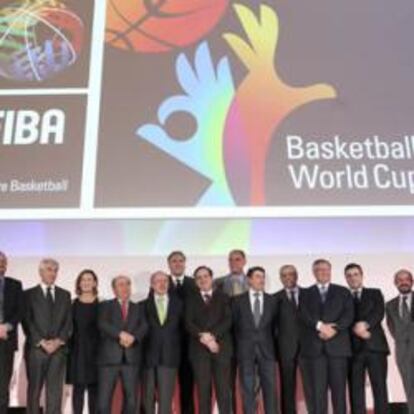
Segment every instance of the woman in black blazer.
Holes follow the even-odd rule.
[[[97,382],[97,365],[96,360],[98,352],[98,347],[99,333],[97,325],[98,299],[98,278],[94,271],[89,269],[84,269],[78,276],[76,280],[76,291],[77,297],[73,302],[72,306],[73,324],[73,334],[69,344],[69,351],[67,373],[67,383],[73,385],[72,404],[74,414],[82,414],[84,405],[84,399],[86,392],[88,395],[88,413],[93,414],[97,412],[96,406]]]

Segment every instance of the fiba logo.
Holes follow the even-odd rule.
[[[77,61],[84,42],[84,24],[80,17],[66,6],[61,0],[35,0],[31,1],[17,1],[0,9],[0,76],[15,81],[41,82],[49,79],[65,70]]]
[[[0,136],[2,144],[6,146],[15,145],[31,145],[37,143],[44,145],[51,144],[56,145],[63,144],[64,140],[65,122],[65,113],[61,109],[53,108],[42,113],[34,110],[0,110]]]

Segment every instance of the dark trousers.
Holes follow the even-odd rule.
[[[9,388],[12,375],[13,371],[14,357],[14,350],[9,341],[0,340],[0,414],[7,414],[9,403]]]
[[[31,348],[25,351],[28,384],[27,393],[27,414],[40,414],[40,397],[44,385],[46,388],[46,405],[45,414],[61,414],[63,388],[64,384],[66,360],[66,356],[63,350],[59,350],[53,354],[49,355],[39,348]]]
[[[231,394],[231,402],[232,408],[231,412],[234,414],[237,412],[237,391],[238,393],[237,384],[237,380],[238,368],[237,359],[234,357],[232,357],[230,365],[230,372]]]
[[[363,351],[355,354],[350,361],[349,372],[349,387],[350,393],[352,414],[366,414],[365,386],[366,374],[368,373],[372,389],[374,400],[374,407],[375,414],[384,414],[388,412],[388,402],[386,381],[387,375],[387,355],[383,353],[379,353],[366,351]]]
[[[346,414],[346,388],[348,364],[348,358],[344,357],[331,357],[323,354],[313,358],[303,358],[303,362],[304,370],[310,386],[309,401],[307,400],[308,412],[314,414],[327,414],[328,402],[328,390],[330,389],[331,393],[333,409],[334,414]]]
[[[194,383],[193,374],[191,364],[188,358],[188,346],[185,346],[184,348],[178,373],[180,389],[180,396],[181,414],[194,414],[194,397],[193,399]]]
[[[74,384],[73,387],[72,400],[73,414],[82,414],[84,406],[84,399],[86,392],[88,395],[88,414],[97,414],[97,384]]]
[[[239,360],[240,377],[242,385],[243,403],[244,414],[256,414],[256,384],[257,372],[260,382],[260,386],[262,391],[263,397],[265,414],[273,414],[278,413],[278,406],[276,388],[276,370],[275,361],[264,358],[259,349],[256,349],[255,354],[251,358]]]
[[[136,414],[136,409],[139,405],[137,389],[138,385],[138,377],[139,369],[137,365],[121,364],[123,365],[114,365],[100,366],[98,372],[98,413],[103,414],[111,414],[112,402],[114,392],[118,379],[121,379],[124,398],[123,410],[123,414]]]
[[[145,370],[143,376],[143,405],[145,414],[155,414],[155,407],[156,393],[158,396],[158,414],[170,414],[172,411],[172,403],[177,377],[177,369],[168,367],[159,366]]]
[[[282,355],[279,360],[279,367],[281,386],[281,410],[282,414],[296,414],[296,402],[297,380],[297,371],[299,366],[301,374],[304,393],[306,402],[310,399],[310,382],[307,378],[306,373],[303,369],[303,365],[297,354],[287,358]]]
[[[231,383],[230,376],[231,364],[230,359],[219,359],[212,355],[209,355],[193,361],[192,363],[196,388],[198,399],[199,414],[210,414],[213,412],[212,407],[212,391],[213,383],[215,391],[218,408],[218,412],[221,414],[226,414],[230,413],[231,407],[231,391],[230,387]]]

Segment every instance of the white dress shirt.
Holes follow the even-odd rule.
[[[173,283],[176,287],[177,286],[177,282],[180,281],[181,285],[181,287],[184,283],[185,276],[184,274],[179,276],[172,275],[171,278],[172,276]]]
[[[53,301],[55,300],[55,285],[46,285],[45,283],[41,282],[40,285],[41,288],[46,299],[47,296],[48,288],[50,288]]]
[[[300,287],[296,286],[293,288],[285,288],[286,293],[289,300],[292,300],[292,295],[293,293],[294,297],[296,304],[299,304],[299,288]]]
[[[204,302],[206,302],[206,300],[205,296],[208,295],[211,301],[213,294],[213,290],[211,289],[207,291],[201,291],[200,289],[200,293]]]

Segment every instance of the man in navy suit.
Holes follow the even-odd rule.
[[[181,355],[178,373],[180,388],[180,401],[182,414],[195,414],[193,392],[194,394],[194,381],[193,374],[189,357],[189,339],[183,322],[181,325]],[[194,278],[186,275],[186,255],[181,251],[172,251],[167,258],[167,262],[170,273],[170,277],[169,294],[178,296],[185,304],[188,297],[194,294],[197,290],[194,280]]]
[[[365,385],[366,374],[369,376],[374,398],[374,413],[379,414],[386,414],[388,410],[387,388],[386,384],[387,374],[387,358],[389,350],[382,323],[385,313],[385,307],[383,295],[379,289],[367,288],[363,285],[363,269],[358,263],[349,263],[345,268],[344,273],[354,301],[355,317],[351,333],[351,340],[353,355],[350,361],[349,384],[352,414],[366,414]]]
[[[14,355],[18,345],[17,334],[18,325],[22,318],[23,314],[23,294],[21,282],[6,276],[7,268],[7,258],[4,252],[0,252],[0,414],[6,414],[8,410],[9,400],[9,390],[10,382],[13,370],[14,359]]]
[[[247,275],[249,286],[249,291],[233,299],[233,322],[236,346],[237,361],[238,361],[242,386],[243,408],[245,414],[256,414],[256,393],[255,386],[257,369],[263,395],[265,414],[273,414],[278,412],[278,406],[275,381],[276,377],[275,342],[277,334],[276,328],[277,322],[277,305],[275,297],[264,292],[265,284],[265,270],[260,266],[249,268]]]
[[[318,259],[313,264],[312,269],[317,283],[302,292],[299,308],[300,324],[300,354],[305,372],[310,384],[310,390],[309,395],[311,400],[307,401],[308,411],[313,414],[327,414],[327,404],[328,388],[331,392],[334,414],[346,414],[346,388],[348,365],[348,360],[352,353],[349,330],[354,321],[354,307],[352,297],[348,289],[344,287],[331,283],[331,263],[325,259]]]

